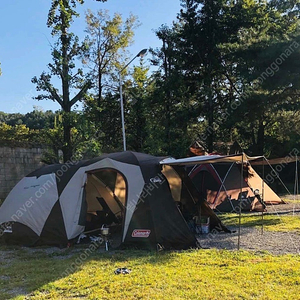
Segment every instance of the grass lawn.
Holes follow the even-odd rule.
[[[241,226],[251,227],[255,226],[256,227],[260,227],[262,223],[265,230],[274,231],[288,232],[300,233],[300,215],[264,215],[262,220],[261,214],[252,214],[246,213],[248,214],[241,214]],[[222,214],[218,215],[225,225],[230,226],[237,226],[239,222],[239,215],[232,213]]]
[[[56,299],[67,300],[74,299],[173,299],[214,299],[218,300],[247,299],[299,299],[300,281],[300,255],[283,255],[277,256],[264,252],[256,252],[219,250],[213,249],[170,252],[126,251],[104,252],[88,245],[83,245],[68,249],[44,248],[33,249],[0,245],[0,299],[26,300],[31,299]],[[300,232],[300,216],[264,215],[264,230]],[[255,214],[242,214],[241,222],[242,226],[261,226],[261,215]],[[238,225],[239,216],[235,214],[224,214],[220,216],[226,225]],[[115,275],[114,271],[121,267],[131,268],[132,272],[127,275]]]
[[[283,198],[281,198],[284,202],[294,204],[298,207],[299,207],[300,201],[300,195],[296,195],[295,199],[294,201],[294,196],[290,196],[290,198],[281,197]]]
[[[299,299],[300,273],[300,257],[296,255],[273,256],[265,252],[253,253],[244,251],[206,250],[196,250],[173,252],[122,251],[111,253],[104,253],[97,250],[87,251],[88,246],[80,248],[76,253],[74,249],[58,249],[48,255],[45,250],[31,250],[1,246],[0,253],[5,253],[6,259],[1,259],[0,268],[0,299],[137,299],[263,299]],[[133,271],[127,275],[115,275],[114,271],[120,267],[127,267]]]

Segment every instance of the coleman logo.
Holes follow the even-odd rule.
[[[162,183],[162,181],[160,177],[158,176],[155,177],[150,179],[150,182],[155,183]]]
[[[148,238],[151,232],[151,230],[145,229],[135,229],[134,231],[133,229],[132,236],[132,237],[147,238]]]

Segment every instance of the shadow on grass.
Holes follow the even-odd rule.
[[[58,280],[63,279],[83,270],[87,265],[91,265],[108,270],[111,276],[117,276],[113,273],[117,268],[124,267],[129,267],[133,262],[136,267],[141,267],[145,264],[152,264],[163,265],[174,258],[171,251],[161,252],[142,250],[113,250],[106,252],[102,247],[91,250],[91,243],[70,248],[61,249],[52,247],[43,247],[29,248],[17,246],[12,246],[0,245],[0,299],[12,299],[19,296],[26,298],[25,295],[33,296],[39,291],[43,290],[44,287]]]
[[[281,223],[281,221],[279,217],[275,215],[262,215],[254,215],[242,214],[241,219],[241,226],[246,227],[252,227],[264,225],[264,226],[273,225],[277,225]],[[238,226],[239,224],[239,215],[229,215],[223,214],[219,216],[225,226]]]

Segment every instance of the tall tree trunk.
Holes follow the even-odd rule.
[[[212,79],[213,57],[213,50],[215,47],[215,36],[212,21],[213,23],[213,13],[214,1],[207,1],[203,2],[208,9],[207,13],[208,23],[208,33],[209,37],[208,44],[208,49],[209,47],[207,58],[208,59],[207,64],[207,82],[208,94],[207,92],[208,100],[208,136],[207,134],[208,139],[207,144],[209,153],[212,153],[214,149],[213,145],[215,133],[214,135],[214,110],[212,84],[213,77]]]
[[[251,138],[253,147],[253,155],[263,155],[264,153],[264,123],[263,118],[259,120],[258,131],[257,129],[257,133],[255,136],[254,128],[254,124],[252,124]]]
[[[71,136],[71,128],[72,128],[70,120],[71,115],[70,112],[65,112],[63,118],[63,126],[64,138],[64,142],[62,152],[63,150],[63,158],[64,162],[71,160],[73,153],[72,149]]]
[[[97,55],[98,71],[98,79],[97,77],[98,83],[98,89],[97,106],[97,121],[100,122],[101,120],[101,115],[100,111],[102,95],[102,88],[103,90],[102,83],[102,68],[100,52],[101,52],[100,46],[98,44],[97,51],[98,51]]]
[[[210,83],[208,93],[208,104],[209,108],[208,115],[208,134],[207,136],[208,140],[207,145],[208,143],[208,150],[211,154],[213,152],[214,132],[214,114],[213,116],[214,109],[213,104],[212,89],[211,82]],[[208,80],[211,81],[210,79]]]
[[[171,108],[170,104],[171,100],[171,94],[170,89],[167,89],[166,94],[166,98],[165,113],[166,111],[165,137],[167,145],[167,149],[166,150],[168,154],[171,153],[171,127]],[[163,45],[164,61],[163,66],[164,64],[164,70],[166,81],[170,74],[170,62],[168,61],[166,45],[167,43],[164,39],[163,41]]]
[[[257,154],[259,155],[263,155],[264,153],[264,122],[262,117],[259,121],[259,126],[257,136]]]
[[[62,75],[63,107],[64,114],[63,119],[63,129],[64,133],[63,150],[62,148],[64,163],[71,159],[72,155],[71,134],[70,112],[71,110],[70,104],[69,89],[69,64],[68,47],[69,41],[68,43],[67,30],[67,23],[65,15],[61,10],[62,30],[61,38],[62,48]]]

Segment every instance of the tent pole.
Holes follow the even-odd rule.
[[[296,195],[298,195],[298,163],[297,154],[296,156],[296,160],[295,165],[296,163],[295,170],[295,177],[294,192],[294,197],[293,212],[293,216],[295,213],[295,207]]]
[[[265,168],[263,163],[263,173],[262,188],[262,203],[264,203],[264,190],[265,174]],[[261,218],[261,233],[263,236],[264,228],[264,206],[262,211]],[[265,156],[263,156],[263,159],[265,159]]]
[[[238,250],[240,250],[240,243],[241,227],[241,216],[242,200],[242,195],[243,179],[243,157],[244,153],[242,151],[241,168],[240,185],[240,191],[239,208],[239,218],[238,235]]]

